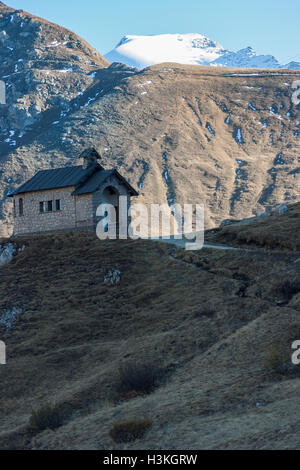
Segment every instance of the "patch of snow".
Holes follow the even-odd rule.
[[[283,155],[281,151],[276,157],[274,161],[274,165],[281,165],[285,164],[285,162],[282,157],[283,157]]]
[[[121,280],[121,271],[117,269],[112,269],[105,275],[104,280],[104,284],[114,286],[119,284]]]
[[[48,45],[44,46],[48,48],[55,47],[59,47],[57,46],[61,45],[61,42],[60,42],[56,40],[54,41]]]
[[[242,144],[243,142],[242,132],[240,127],[239,126],[236,130],[235,135],[235,139],[238,144]]]
[[[87,103],[84,104],[85,107],[88,107],[91,102],[96,100],[94,99],[96,98],[93,98],[89,97]]]
[[[276,207],[274,211],[274,212],[278,214],[282,214],[288,211],[288,206],[285,204],[281,204],[277,206]]]
[[[256,108],[250,103],[248,103],[248,108],[254,111],[256,111]]]
[[[212,128],[208,122],[206,125],[206,127],[212,135],[215,135],[215,132]]]
[[[4,312],[0,317],[0,324],[4,326],[8,330],[12,329],[22,312],[22,309],[21,309],[17,307],[13,307],[13,308],[9,310],[9,309]]]
[[[16,250],[14,245],[13,243],[9,243],[6,245],[0,245],[0,266],[3,266],[11,261],[14,255]]]
[[[73,68],[71,67],[67,69],[58,70],[58,72],[63,73],[71,73],[73,72]]]
[[[152,80],[149,80],[144,83],[140,84],[138,84],[138,87],[143,87],[152,83]]]

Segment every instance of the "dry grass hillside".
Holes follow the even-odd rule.
[[[120,241],[100,242],[92,233],[66,233],[12,240],[19,247],[27,246],[0,270],[0,319],[14,308],[19,312],[12,328],[1,327],[0,337],[7,343],[8,360],[6,366],[1,366],[0,449],[201,449],[299,449],[300,430],[299,403],[300,368],[291,364],[291,343],[300,338],[300,283],[299,272],[300,246],[287,245],[277,250],[255,246],[233,251],[202,250],[198,252],[187,252],[169,245],[146,241]],[[129,366],[145,373],[150,362],[159,368],[158,380],[148,393],[142,393],[136,381],[121,392],[116,381],[118,369]],[[34,431],[27,424],[35,422],[45,404],[50,406],[46,414],[54,410],[68,410],[53,429],[38,424]],[[106,285],[103,280],[111,269],[121,271],[121,282],[115,285]],[[124,422],[132,421],[130,429],[139,430],[135,440],[124,442]],[[299,208],[295,217],[281,216],[282,225],[290,223],[299,230]],[[291,229],[284,237],[292,242],[294,234]]]
[[[299,231],[300,211],[300,203],[288,206],[288,210],[284,214],[279,214],[275,212],[271,213],[269,217],[262,217],[255,220],[233,222],[233,224],[216,229],[207,234],[207,239],[214,242],[228,243],[234,246],[255,246],[273,249],[278,249],[300,250],[300,235]]]

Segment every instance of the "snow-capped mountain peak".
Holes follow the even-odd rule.
[[[292,61],[287,64],[282,66],[281,68],[287,69],[300,70],[300,62],[298,62]]]
[[[189,34],[165,34],[149,36],[145,36],[125,35],[122,39],[112,51],[105,55],[106,59],[111,62],[121,62],[131,66],[141,68],[163,62],[175,62],[185,64],[198,64],[207,65],[215,60],[227,52],[220,44],[203,35],[195,33]]]
[[[249,46],[238,51],[234,52],[227,50],[219,43],[205,36],[198,33],[190,33],[188,34],[165,34],[145,36],[131,35],[124,36],[114,49],[104,56],[110,62],[120,62],[130,66],[142,69],[148,66],[165,62],[171,62],[183,64],[198,65],[210,65],[243,68],[285,68],[300,69],[300,62],[291,62],[285,66],[281,65],[275,57],[271,55],[258,55],[253,48]]]
[[[219,58],[214,61],[214,65],[242,68],[279,68],[280,64],[274,56],[270,55],[257,55],[255,51],[251,47],[247,47],[236,52],[228,52]]]
[[[250,57],[257,55],[253,48],[250,46],[247,47],[242,49],[239,52],[249,56]]]

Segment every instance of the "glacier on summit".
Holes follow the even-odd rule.
[[[285,65],[281,65],[275,57],[271,55],[258,55],[251,47],[247,47],[235,52],[227,50],[219,43],[205,36],[198,33],[191,33],[187,34],[164,34],[143,36],[133,35],[125,35],[116,47],[104,56],[110,62],[120,62],[132,67],[143,69],[148,66],[166,62],[194,65],[205,65],[244,68],[265,68],[280,69],[284,68],[297,70],[300,69],[300,62],[291,62]]]
[[[164,62],[175,62],[185,64],[197,64],[206,65],[212,62],[227,52],[220,44],[200,34],[162,34],[150,36],[140,36],[128,35],[122,38],[118,45],[104,57],[110,62],[119,62],[142,69],[148,66]]]

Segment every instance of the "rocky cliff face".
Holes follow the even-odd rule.
[[[140,201],[147,203],[205,203],[207,227],[215,226],[224,219],[250,217],[277,203],[298,201],[300,192],[300,109],[291,102],[293,81],[300,79],[298,71],[247,70],[168,64],[155,65],[141,72],[120,64],[107,65],[106,61],[75,34],[24,13],[1,7],[1,19],[8,38],[18,38],[22,32],[28,32],[26,50],[17,39],[6,48],[2,48],[2,79],[7,83],[7,106],[1,105],[0,166],[1,234],[6,235],[12,228],[12,203],[6,195],[40,169],[76,164],[76,159],[85,147],[96,146],[102,154],[105,168],[117,167],[140,192]],[[40,57],[31,60],[31,53]]]

